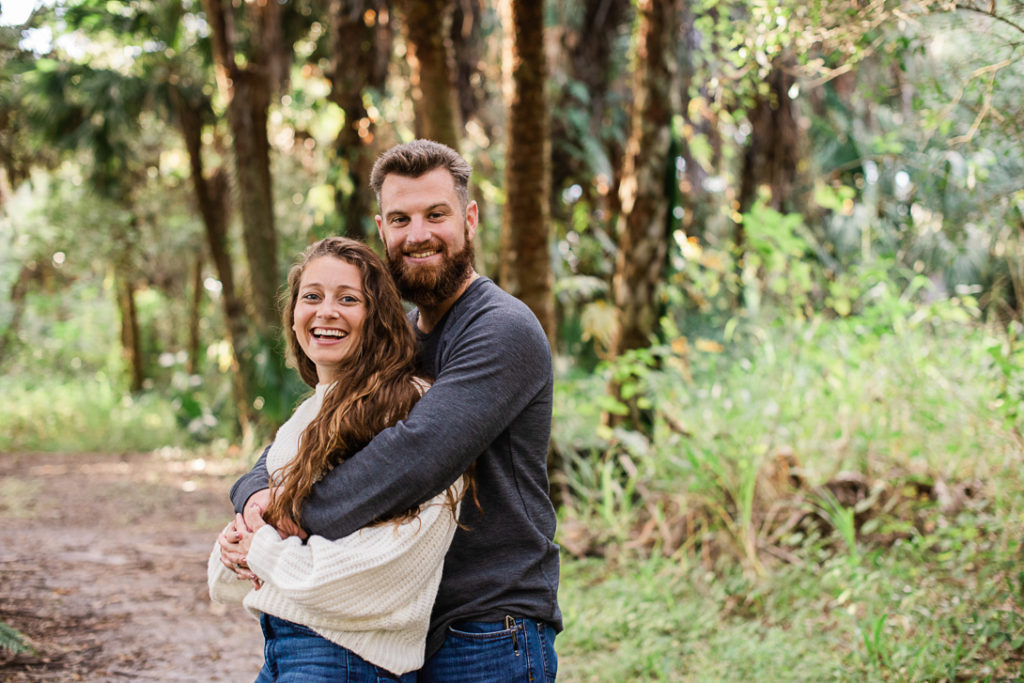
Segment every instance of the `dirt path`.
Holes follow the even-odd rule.
[[[125,455],[0,453],[0,619],[27,635],[34,652],[13,656],[0,649],[0,681],[252,681],[262,662],[262,638],[257,623],[240,611],[211,604],[206,593],[205,566],[214,538],[231,513],[225,493],[245,464],[190,460],[180,453],[171,452]]]

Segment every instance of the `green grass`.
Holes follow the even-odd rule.
[[[881,681],[1014,680],[1024,672],[1024,604],[1020,540],[1024,531],[1024,519],[1019,516],[1003,520],[988,519],[983,533],[972,537],[955,527],[933,536],[921,536],[894,547],[870,550],[862,563],[853,565],[840,555],[814,564],[774,566],[765,577],[754,577],[737,563],[720,563],[709,569],[682,555],[621,558],[617,561],[564,558],[560,599],[567,627],[557,641],[562,681]],[[962,519],[965,529],[974,528],[982,519]]]

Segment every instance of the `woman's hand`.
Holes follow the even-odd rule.
[[[246,558],[250,548],[253,536],[256,530],[265,525],[262,516],[262,508],[255,504],[254,509],[258,514],[249,515],[247,520],[241,514],[237,514],[234,520],[226,526],[218,538],[218,543],[221,548],[221,562],[229,569],[235,573],[238,578],[251,581],[257,591],[262,585],[261,580],[249,569]]]
[[[266,524],[262,517],[262,510],[261,515],[253,518],[247,521],[242,514],[237,514],[234,523],[234,527],[237,531],[239,538],[237,545],[242,554],[242,561],[244,562],[251,546],[252,540],[256,532]]]

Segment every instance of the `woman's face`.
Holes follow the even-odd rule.
[[[301,277],[293,314],[294,320],[292,328],[303,351],[315,364],[319,383],[327,383],[336,380],[339,366],[360,345],[367,309],[361,283],[361,272],[357,266],[332,256],[320,256],[308,262]]]

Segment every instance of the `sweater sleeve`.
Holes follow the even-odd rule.
[[[219,544],[215,543],[208,560],[208,585],[210,598],[214,602],[222,604],[242,604],[244,598],[252,587],[249,581],[241,580],[220,561],[221,555]]]
[[[446,341],[445,361],[431,388],[413,408],[407,419],[379,433],[364,449],[326,474],[313,488],[303,507],[303,522],[310,532],[332,539],[341,538],[377,519],[410,507],[437,494],[456,480],[550,382],[552,373],[550,348],[540,324],[526,306],[501,306],[496,304],[465,314],[470,318],[458,321],[459,331]]]
[[[387,522],[365,528],[336,541],[331,541],[319,536],[311,536],[304,545],[296,536],[282,539],[270,525],[258,529],[246,558],[252,571],[264,581],[262,600],[271,603],[284,600],[316,615],[317,619],[338,628],[339,621],[385,620],[427,595],[432,604],[444,559],[456,527],[455,517],[441,495],[423,506],[417,518],[397,524]]]

